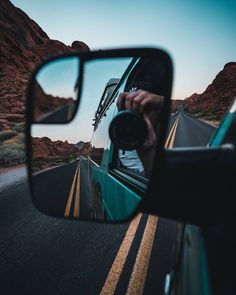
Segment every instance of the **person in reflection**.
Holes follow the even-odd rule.
[[[136,86],[128,92],[124,92],[119,95],[117,102],[118,110],[120,110],[125,107],[125,109],[136,112],[142,114],[143,118],[146,122],[148,131],[146,139],[142,146],[135,151],[126,151],[124,152],[120,151],[119,158],[123,166],[129,169],[135,170],[142,175],[147,177],[150,175],[151,171],[157,143],[158,138],[158,134],[159,122],[158,123],[159,114],[163,106],[164,96],[159,95],[151,92],[152,88],[151,90],[149,86],[150,91],[139,89],[137,91],[137,82]],[[147,88],[142,82],[143,88]]]

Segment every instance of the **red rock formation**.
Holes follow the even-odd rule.
[[[199,98],[200,94],[195,93],[193,94],[189,97],[188,96],[185,100],[185,105],[188,103],[197,103]]]
[[[90,50],[88,46],[88,44],[87,46],[84,42],[80,41],[74,41],[73,43],[72,41],[72,45],[71,43],[72,48],[79,50],[82,50],[86,51]]]
[[[74,156],[78,156],[78,150],[74,144],[71,144],[66,141],[62,141],[58,140],[53,142],[50,138],[46,137],[38,138],[40,137],[34,137],[32,140],[32,144],[33,158],[39,158],[39,157],[47,159],[49,157],[58,156],[65,157],[73,155]]]
[[[236,62],[230,62],[225,65],[222,71],[219,72],[213,81],[202,94],[195,94],[185,99],[184,104],[186,112],[193,113],[201,117],[216,120],[220,120],[221,116],[224,115],[232,101],[236,96]]]
[[[41,119],[43,115],[47,114],[67,105],[70,105],[74,107],[74,102],[72,98],[66,98],[55,96],[49,95],[51,94],[46,94],[42,88],[38,83],[34,83],[34,97],[35,101],[34,108],[34,117],[37,121]]]
[[[73,47],[66,45],[59,41],[49,39],[48,35],[30,18],[21,10],[17,8],[8,0],[1,0],[0,3],[0,64],[0,96],[1,100],[0,107],[0,120],[6,120],[4,121],[0,121],[0,130],[9,129],[9,125],[5,118],[5,114],[13,114],[14,116],[8,120],[11,121],[20,120],[15,115],[20,115],[22,121],[24,120],[27,84],[32,71],[44,60],[48,58],[59,54],[72,52],[82,50],[89,50],[87,45],[80,41],[73,42]]]
[[[53,141],[49,137],[44,137],[40,138],[36,137],[32,139],[32,158],[31,167],[34,172],[40,170],[50,167],[61,165],[72,161],[76,159],[80,155],[79,151],[75,145],[71,144],[66,141],[59,141],[61,140]]]

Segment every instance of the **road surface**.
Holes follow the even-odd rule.
[[[31,201],[28,184],[24,177],[20,182],[12,181],[12,185],[5,188],[1,191],[0,202],[0,290],[1,294],[80,294],[110,294],[134,294],[139,291],[139,294],[163,294],[165,275],[169,272],[170,256],[176,232],[176,222],[160,218],[143,215],[129,223],[117,224],[104,224],[72,221],[49,217],[36,210]],[[173,123],[170,127],[171,133],[169,147],[181,146],[181,140],[184,146],[189,145],[196,139],[198,127],[202,124],[197,120],[190,118],[181,111],[173,118]],[[59,167],[46,172],[51,176],[56,172],[62,174],[72,182],[76,161],[64,167]],[[212,134],[204,131],[210,126],[206,126],[200,133],[205,134],[200,136],[200,144],[206,144]],[[61,183],[57,181],[53,188],[56,192],[55,196],[62,191]],[[58,211],[66,207],[65,200],[59,198],[58,205]],[[47,182],[43,177],[38,175],[40,181]],[[61,169],[67,169],[67,175],[63,174]],[[54,205],[47,201],[49,206]]]
[[[180,107],[179,111],[171,116],[169,130],[169,134],[172,140],[172,146],[176,148],[181,147],[195,147],[206,146],[210,140],[214,133],[217,128],[199,119],[193,117],[185,113],[182,107]],[[168,137],[167,140],[168,142]]]
[[[88,220],[90,220],[94,209],[91,191],[91,185],[89,185],[87,161],[77,159],[74,161],[67,164],[37,172],[32,176],[32,192],[33,200],[37,208],[41,209],[41,211],[47,214],[55,216],[63,216],[73,218],[78,218]]]

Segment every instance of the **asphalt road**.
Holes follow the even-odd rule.
[[[172,125],[177,119],[177,127],[175,136],[174,141],[174,147],[195,147],[206,146],[213,135],[216,128],[212,125],[208,124],[201,120],[196,118],[194,118],[187,114],[183,111],[183,108],[180,108],[178,113],[172,117]]]
[[[25,180],[19,183],[14,182],[1,192],[0,201],[0,294],[100,294],[108,280],[110,272],[116,273],[113,268],[121,248],[126,239],[131,227],[131,223],[115,224],[109,224],[82,222],[49,217],[36,210],[31,201],[28,184]],[[148,216],[142,214],[128,251],[127,256],[120,272],[114,294],[126,294],[128,287],[133,275],[139,253],[145,253],[144,260],[149,262],[146,268],[147,276],[141,274],[138,278],[144,278],[143,294],[162,294],[164,289],[164,281],[166,273],[169,272],[171,251],[176,232],[176,222],[159,218],[153,231],[153,242],[150,254],[150,260],[146,258],[147,252],[144,246],[144,252],[140,250],[149,220]],[[184,147],[197,137],[193,134],[201,124],[198,122],[194,125],[195,120],[180,112],[178,125],[174,134],[175,140],[174,145],[180,146],[182,139]],[[56,198],[58,214],[65,208],[65,199],[58,197],[65,190],[67,195],[69,189],[62,185],[56,176],[52,191],[54,191],[52,201],[44,200],[55,211],[54,204]],[[69,179],[71,183],[76,166],[76,162],[64,167],[58,167],[59,174],[63,176],[63,180]],[[49,178],[39,174],[37,178],[40,183],[47,182]],[[204,144],[209,138],[209,133],[206,138],[202,135],[199,144]],[[53,169],[46,172],[52,180],[55,173]],[[67,169],[67,174],[62,173],[63,169]],[[180,137],[184,131],[184,138]]]
[[[60,217],[77,218],[85,220],[89,220],[93,219],[93,213],[95,210],[94,205],[94,200],[92,200],[91,185],[89,185],[90,181],[88,177],[88,161],[84,160],[77,160],[67,164],[37,172],[32,178],[31,185],[32,198],[35,205],[38,208],[44,213],[54,216]]]
[[[69,164],[60,166],[55,168],[44,171],[40,173],[36,173],[36,175],[32,177],[32,194],[36,207],[41,209],[44,213],[48,213],[52,215],[59,216],[64,216],[64,214],[72,183],[73,178],[78,164],[78,160]]]
[[[49,217],[42,214],[34,208],[29,195],[29,188],[26,180],[2,191],[0,199],[0,222],[1,226],[0,237],[1,242],[0,247],[0,294],[99,294],[103,288],[115,259],[129,227],[129,223],[117,224],[103,224],[72,221]],[[151,256],[144,289],[144,294],[162,294],[165,275],[169,270],[171,246],[173,237],[175,233],[175,223],[164,219],[160,219],[155,233]],[[147,221],[147,216],[143,215],[141,219],[118,281],[115,294],[125,294],[144,232]],[[60,192],[60,180],[54,185],[55,191]],[[50,174],[54,171],[50,170],[46,172]],[[57,170],[63,169],[58,166]]]

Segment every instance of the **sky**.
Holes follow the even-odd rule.
[[[71,98],[76,99],[75,90],[75,86],[78,78],[79,68],[80,63],[77,57],[72,56],[62,60],[55,62],[51,62],[44,66],[38,73],[36,78],[38,83],[39,83],[45,93],[55,96],[66,98]]]
[[[174,81],[172,98],[182,99],[196,92],[201,94],[227,62],[236,60],[236,0],[197,0],[161,0],[137,0],[133,1],[121,0],[117,1],[111,0],[89,0],[85,1],[79,0],[10,0],[13,4],[23,10],[40,25],[50,38],[59,40],[69,45],[75,40],[80,40],[84,42],[92,49],[102,49],[106,48],[143,46],[160,47],[166,50],[172,56],[174,67]]]
[[[172,98],[177,99],[183,99],[195,93],[202,93],[228,61],[236,61],[236,0],[197,0],[161,0],[137,0],[133,1],[121,0],[117,1],[111,0],[66,0],[10,0],[14,5],[20,8],[39,24],[51,39],[58,39],[69,46],[74,40],[80,40],[86,43],[92,50],[97,49],[129,47],[157,47],[166,50],[171,56],[174,67],[174,76]]]

